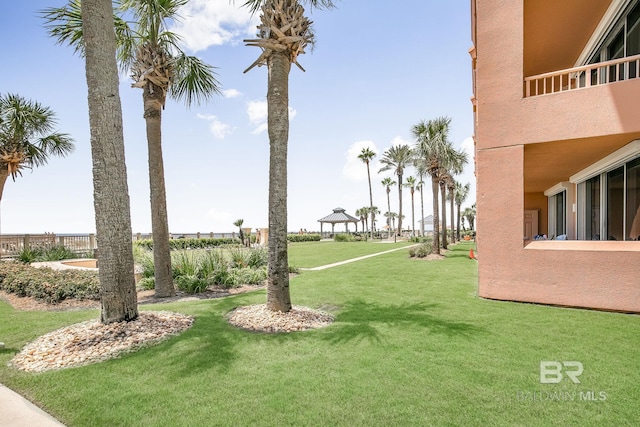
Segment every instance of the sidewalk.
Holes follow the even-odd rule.
[[[0,383],[0,426],[7,427],[63,427],[65,426],[26,399]]]
[[[350,263],[377,256],[404,249],[408,249],[412,247],[418,246],[420,244],[415,244],[402,247],[384,251],[372,254],[361,256],[359,257],[322,266],[310,268],[301,268],[298,270],[305,271],[318,271]]]

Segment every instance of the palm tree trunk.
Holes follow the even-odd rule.
[[[372,224],[370,236],[372,240],[373,238],[373,230],[374,216],[373,207],[372,190],[370,172],[370,166],[368,160],[366,164],[367,166],[368,181],[369,187],[370,202],[370,206],[371,224]]]
[[[274,311],[287,312],[291,310],[287,241],[287,155],[289,126],[288,97],[288,91],[290,64],[289,59],[284,52],[275,52],[268,58],[268,131],[270,143],[269,196],[269,219],[268,275],[267,292],[267,309]]]
[[[150,190],[152,229],[155,287],[155,296],[161,298],[175,296],[175,289],[173,285],[169,241],[168,223],[161,137],[161,114],[164,97],[162,89],[154,85],[147,84],[143,92],[144,110],[148,147],[148,155]]]
[[[420,189],[420,193],[421,213],[421,237],[424,237],[425,233],[424,214],[424,207],[423,190],[424,184],[422,184]]]
[[[101,322],[106,323],[135,320],[138,316],[131,237],[132,237],[122,121],[122,112],[119,94],[119,84],[115,53],[116,49],[113,34],[113,10],[111,0],[84,0],[81,7],[86,61],[86,77],[88,89],[91,153],[93,166],[94,204],[97,237],[100,246],[98,254],[101,303]]]
[[[391,188],[387,187],[387,193],[388,209],[387,213],[391,214],[390,203],[390,189]],[[391,217],[389,216],[387,218],[388,233],[388,238],[390,237],[391,227]]]
[[[414,211],[415,213],[414,204],[414,191],[412,187],[411,192],[411,197],[412,217],[412,237],[415,237],[415,218]]]
[[[446,206],[446,185],[441,182],[440,187],[442,202],[441,200],[442,206],[442,245],[443,249],[448,249],[447,232]]]
[[[456,202],[457,212],[457,240],[460,241],[460,237],[461,219],[461,204],[457,204]]]
[[[432,176],[432,186],[433,208],[433,229],[434,235],[433,242],[433,246],[432,253],[440,255],[440,234],[439,213],[438,215],[439,208],[438,197],[439,191],[438,184],[438,180],[436,176]]]
[[[1,202],[4,188],[6,181],[9,175],[8,168],[6,164],[2,164],[4,165],[0,165],[0,200]]]
[[[450,188],[450,196],[449,194],[450,202],[450,215],[451,223],[450,223],[452,231],[451,235],[452,243],[454,243],[455,245],[456,240],[454,230],[454,199],[452,190]]]
[[[400,237],[402,234],[402,218],[403,214],[402,203],[402,174],[399,174],[398,177],[399,203],[398,227]]]

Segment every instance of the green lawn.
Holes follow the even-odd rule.
[[[96,317],[98,312],[34,313],[17,312],[0,302],[0,338],[8,347],[0,352],[0,382],[34,400],[69,426],[205,426],[213,425],[396,426],[463,426],[636,425],[640,415],[640,385],[638,381],[640,316],[484,300],[476,297],[477,262],[467,258],[470,244],[460,244],[442,261],[411,260],[403,250],[321,271],[305,271],[291,281],[293,303],[332,311],[338,318],[330,328],[278,336],[236,330],[224,321],[223,315],[238,305],[264,302],[264,291],[218,300],[165,304],[143,309],[168,309],[197,316],[193,328],[170,341],[106,363],[42,374],[28,374],[5,367],[14,352],[39,335],[65,325]],[[579,361],[585,366],[578,385],[565,378],[558,384],[540,384],[540,361]],[[326,264],[339,247],[316,242],[317,260],[310,255],[312,245],[291,245],[290,254],[303,267]],[[591,393],[606,400],[585,400]],[[349,257],[363,255],[354,249]],[[392,247],[379,245],[381,251]]]
[[[298,268],[311,268],[334,263],[348,259],[385,251],[410,245],[412,244],[407,242],[389,243],[381,243],[380,241],[360,242],[344,242],[322,241],[320,242],[303,242],[293,243],[289,245],[289,261],[290,265]]]

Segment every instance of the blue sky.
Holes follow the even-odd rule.
[[[313,22],[317,41],[314,50],[298,58],[306,73],[293,66],[290,75],[290,102],[288,230],[319,230],[318,220],[340,206],[350,213],[369,204],[366,168],[356,157],[365,145],[378,153],[371,166],[374,204],[386,212],[386,194],[380,181],[390,173],[377,174],[382,153],[393,144],[414,142],[410,130],[417,122],[447,115],[453,120],[450,137],[455,146],[472,152],[472,132],[469,5],[467,1],[404,0],[393,3],[367,0],[341,0],[336,10],[306,12]],[[243,75],[243,71],[259,56],[259,48],[243,46],[242,39],[254,37],[257,18],[226,0],[192,0],[181,13],[184,21],[173,29],[183,37],[186,51],[215,66],[224,93],[209,104],[188,109],[182,104],[169,100],[163,113],[163,146],[167,192],[169,227],[172,233],[234,231],[233,221],[242,218],[246,227],[268,227],[268,138],[266,130],[267,68],[257,67]],[[4,1],[0,22],[1,43],[0,93],[16,93],[51,107],[57,114],[58,130],[72,135],[77,149],[67,158],[52,158],[48,164],[6,183],[0,210],[1,233],[86,233],[94,231],[93,193],[84,64],[71,48],[58,45],[47,35],[37,11],[67,3],[59,0]],[[123,108],[125,146],[133,232],[151,231],[145,125],[142,115],[142,90],[130,88],[130,78],[122,75],[120,92]],[[476,201],[472,156],[459,181],[473,185],[466,207]],[[407,188],[403,192],[405,223],[411,222],[410,195]],[[425,188],[425,216],[431,213],[431,192]],[[398,212],[397,190],[391,192],[392,210]],[[416,222],[419,218],[419,198],[416,192]],[[416,174],[411,168],[404,176]]]

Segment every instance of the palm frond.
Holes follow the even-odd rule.
[[[170,87],[170,96],[177,100],[183,100],[187,106],[198,105],[210,99],[215,95],[221,93],[220,84],[215,76],[214,67],[193,56],[189,56],[181,52],[178,56],[174,57],[174,78]]]

